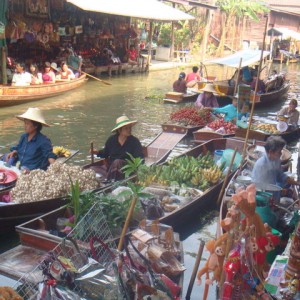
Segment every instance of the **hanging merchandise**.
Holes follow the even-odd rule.
[[[61,25],[58,29],[58,32],[60,36],[66,36],[66,27],[65,26],[61,27]]]
[[[83,26],[81,25],[76,25],[75,28],[75,34],[79,34],[83,33]]]

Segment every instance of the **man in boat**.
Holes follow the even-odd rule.
[[[288,118],[287,123],[291,125],[291,126],[295,128],[298,127],[299,116],[299,112],[296,108],[298,104],[297,100],[296,99],[292,99],[289,103],[289,106],[287,107],[282,108],[278,113],[277,116],[278,119],[280,119],[280,116],[287,116]]]
[[[26,72],[25,69],[25,64],[23,63],[17,63],[16,66],[16,72],[13,76],[12,81],[12,86],[29,86],[31,83],[31,77],[30,73]]]
[[[41,169],[46,170],[49,165],[55,162],[56,156],[53,152],[52,145],[50,139],[41,133],[41,131],[43,126],[50,127],[46,122],[42,113],[39,108],[29,108],[24,114],[16,116],[20,120],[24,121],[24,125],[25,133],[21,135],[19,142],[17,145],[10,148],[11,152],[4,155],[3,160],[7,162],[12,165],[16,165],[23,169],[25,172],[29,172],[35,169]]]
[[[179,77],[173,84],[173,90],[174,92],[183,93],[185,94],[187,91],[187,84],[185,80],[186,74],[183,72],[182,71],[179,75]]]
[[[92,154],[95,154],[99,157],[103,158],[108,159],[108,165],[106,169],[106,174],[104,174],[108,180],[119,180],[124,179],[124,175],[120,169],[124,166],[125,160],[130,158],[128,154],[131,154],[134,158],[138,158],[144,159],[143,150],[142,146],[140,142],[136,137],[131,134],[132,128],[137,122],[136,120],[131,120],[126,116],[122,116],[116,119],[116,124],[112,130],[114,134],[109,137],[105,144],[104,149],[100,150],[91,150]]]
[[[196,66],[195,66],[192,68],[192,72],[187,75],[186,77],[187,87],[194,87],[197,83],[197,82],[201,80],[201,78],[199,74],[198,73],[199,68]]]
[[[207,107],[214,108],[219,107],[216,96],[214,95],[218,94],[214,87],[214,86],[215,85],[207,83],[204,88],[198,91],[202,92],[197,98],[196,102],[195,100],[195,105],[196,107],[201,109],[205,107]]]
[[[267,139],[265,146],[264,145],[266,153],[255,162],[252,173],[252,181],[259,186],[267,189],[266,185],[270,184],[273,185],[278,185],[283,187],[287,184],[298,185],[300,184],[300,182],[294,180],[293,178],[289,177],[282,171],[280,158],[284,147],[286,144],[284,140],[280,137],[272,136]]]
[[[210,110],[214,113],[219,114],[223,114],[224,116],[224,120],[227,122],[231,122],[235,123],[237,118],[237,110],[238,100],[236,96],[232,96],[232,104],[227,105],[223,107],[207,108]]]

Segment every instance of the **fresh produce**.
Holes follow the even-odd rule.
[[[57,155],[59,157],[69,157],[71,154],[70,150],[67,149],[62,146],[57,146],[53,147],[53,153]]]
[[[145,186],[155,183],[161,185],[168,186],[172,186],[193,187],[201,190],[205,190],[212,185],[218,182],[223,177],[222,168],[217,167],[214,162],[212,155],[208,152],[207,154],[201,155],[197,158],[189,156],[184,156],[172,160],[166,165],[155,165],[149,167],[144,165],[140,166],[137,174],[140,183]]]
[[[77,180],[79,185],[80,191],[95,189],[98,185],[95,172],[89,169],[85,170],[78,166],[72,166],[58,163],[54,163],[46,171],[42,170],[34,170],[27,174],[22,174],[19,178],[15,187],[11,192],[12,198],[15,203],[33,202],[48,199],[67,196],[71,187],[71,179],[74,184]]]
[[[200,110],[193,107],[184,107],[175,112],[170,115],[170,120],[181,124],[185,126],[191,125],[194,126],[205,126],[207,123],[211,121],[211,115],[210,111],[206,109],[202,109]]]
[[[254,125],[253,124],[252,129],[257,130],[263,131],[263,132],[271,134],[279,134],[280,132],[280,130],[279,132],[274,124],[262,123],[264,124],[260,124]]]
[[[237,128],[237,126],[231,122],[227,122],[223,120],[225,119],[217,119],[215,120],[207,125],[207,126],[215,131],[219,130],[220,128],[224,128],[226,134],[234,134]]]

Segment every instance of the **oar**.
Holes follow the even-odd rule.
[[[93,150],[94,152],[94,146],[92,141],[90,145],[91,155],[91,163],[94,164],[94,155]]]
[[[100,79],[90,74],[83,71],[79,70],[76,68],[69,66],[67,66],[76,71],[78,71],[98,81],[106,85],[112,85],[111,83]]]
[[[193,270],[188,287],[186,295],[186,300],[189,300],[190,298],[193,287],[195,280],[196,276],[199,266],[202,256],[205,243],[203,240],[200,240],[200,243],[197,255],[194,266]]]
[[[123,227],[119,242],[118,247],[118,251],[121,251],[123,247],[124,240],[127,230],[129,226],[130,221],[133,214],[136,203],[138,199],[137,195],[134,195],[129,209],[128,212],[125,223]]]

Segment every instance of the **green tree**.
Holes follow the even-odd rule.
[[[226,36],[231,32],[233,38],[236,34],[236,31],[238,20],[248,18],[252,20],[259,21],[259,15],[263,13],[268,12],[269,10],[264,2],[260,1],[238,0],[217,0],[216,4],[220,9],[222,13],[222,18],[221,25],[222,31],[219,44],[217,51],[217,56],[223,56]]]

